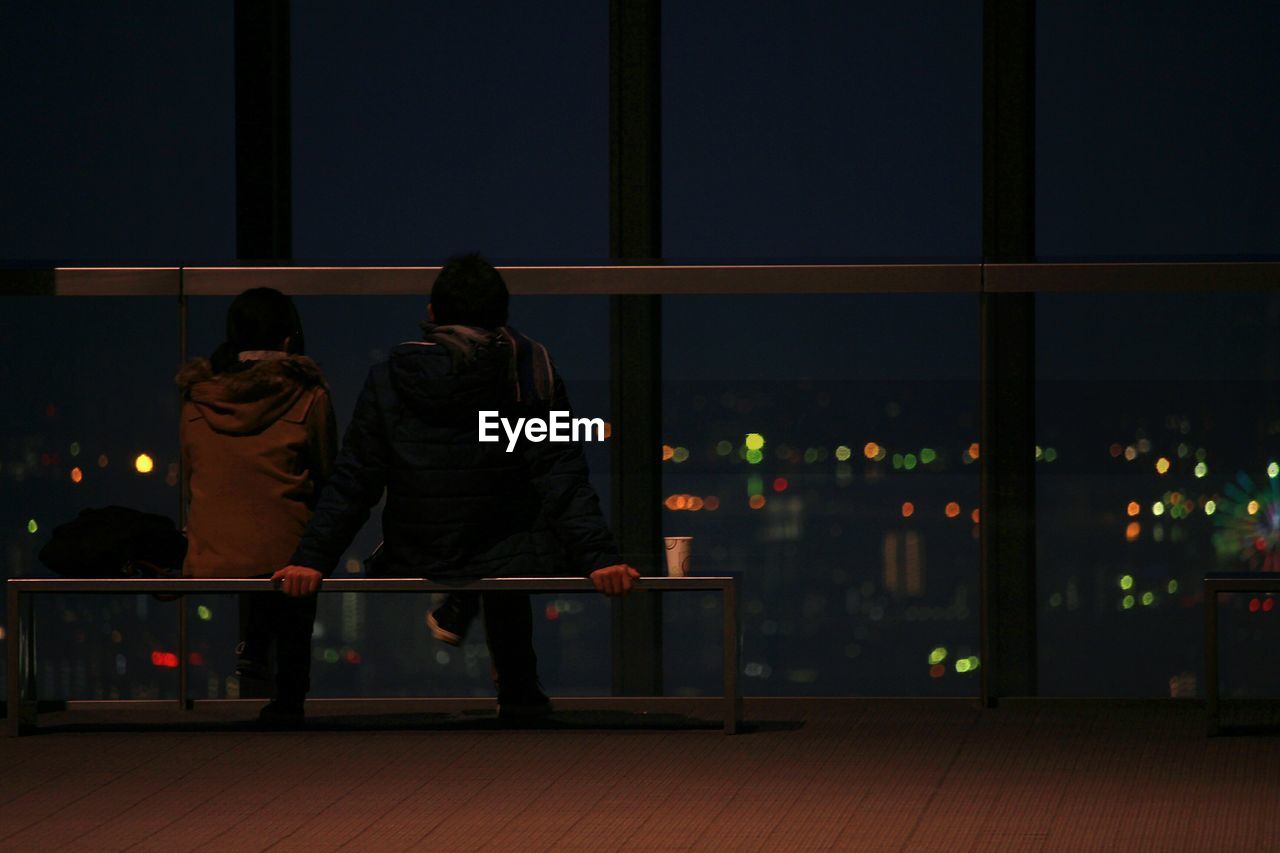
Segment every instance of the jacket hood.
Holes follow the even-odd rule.
[[[404,343],[394,348],[390,356],[390,377],[400,397],[406,405],[420,415],[429,414],[450,419],[474,418],[476,410],[500,408],[510,397],[512,352],[507,338],[498,332],[463,326],[439,326],[424,323],[424,341]]]
[[[185,399],[194,404],[213,429],[219,432],[236,435],[257,433],[279,420],[307,392],[318,387],[326,387],[323,375],[318,365],[308,357],[291,355],[280,358],[249,362],[244,369],[215,374],[209,359],[200,358],[190,361],[175,377]]]

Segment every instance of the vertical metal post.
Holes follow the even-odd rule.
[[[185,596],[179,595],[176,602],[178,610],[178,706],[183,709],[188,708],[189,685],[189,609]],[[184,271],[179,269],[178,315],[179,347],[179,366],[185,365],[189,356],[188,335],[188,305],[184,285]],[[187,506],[186,499],[187,473],[181,451],[179,455],[178,500],[178,529],[185,531],[187,519]],[[180,392],[178,404],[181,413],[182,401]]]
[[[24,639],[23,632],[26,628],[21,617],[18,589],[10,583],[7,587],[7,625],[8,635],[6,645],[6,702],[7,734],[11,737],[19,736],[21,729],[21,707],[23,696],[22,690],[23,682],[21,667],[22,658],[21,651]]]
[[[659,304],[657,297],[613,296],[611,331],[613,355],[612,412],[613,525],[623,554],[644,574],[662,574],[665,565],[661,554],[661,449],[660,428]],[[613,687],[616,695],[660,695],[662,691],[662,599],[659,594],[637,590],[613,605]]]
[[[35,595],[31,593],[19,596],[19,619],[23,627],[20,637],[21,665],[22,690],[34,709],[38,700],[37,669],[37,642],[35,608]]]
[[[612,258],[618,263],[653,262],[661,256],[660,174],[660,0],[610,0],[610,225]],[[613,523],[622,550],[642,572],[661,573],[661,333],[660,296],[616,296],[611,298],[612,432]],[[623,695],[656,695],[662,693],[661,596],[637,591],[613,606],[613,692]]]
[[[282,262],[292,257],[291,187],[290,0],[235,0],[235,91],[237,256],[241,261]]]
[[[981,566],[981,694],[985,705],[993,705],[999,696],[1034,695],[1037,689],[1034,442],[1034,297],[1031,293],[984,293],[980,296],[981,492],[980,558]],[[983,254],[987,263],[1034,260],[1034,149],[1035,49],[1034,0],[984,0],[983,131]]]
[[[31,705],[34,714],[38,714],[36,671],[35,627],[33,593],[22,594],[16,586],[9,584],[7,588],[7,629],[9,633],[7,641],[6,704],[7,730],[9,736],[20,736],[25,704]]]
[[[237,257],[241,262],[286,263],[292,259],[291,74],[290,0],[235,0],[235,79]],[[239,636],[243,638],[247,632],[245,607],[239,607]]]
[[[1204,657],[1205,691],[1207,710],[1207,729],[1210,736],[1217,735],[1219,716],[1218,632],[1218,589],[1206,582],[1204,593]]]
[[[189,694],[189,611],[188,603],[184,595],[179,594],[175,603],[178,609],[178,633],[177,654],[179,662],[178,669],[178,702],[179,708],[185,710],[190,707],[188,700]]]
[[[740,619],[737,598],[737,578],[732,578],[727,581],[722,593],[723,597],[723,645],[724,667],[723,679],[726,704],[725,715],[725,734],[737,734],[741,722],[742,706],[739,673],[739,659],[741,636]]]

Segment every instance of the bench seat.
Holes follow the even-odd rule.
[[[134,578],[78,579],[66,578],[15,578],[7,581],[7,727],[9,736],[21,735],[24,723],[37,724],[33,598],[41,594],[138,594],[171,595],[219,594],[275,591],[279,588],[268,579]],[[645,577],[636,582],[636,590],[661,593],[696,591],[719,591],[723,600],[723,708],[724,732],[737,733],[741,722],[741,700],[739,674],[740,634],[736,576],[696,576],[692,577]],[[337,578],[324,580],[320,593],[436,593],[470,591],[503,591],[537,593],[597,593],[590,579],[579,577],[487,578],[463,584],[449,584],[411,578]],[[184,601],[179,605],[179,706],[190,709],[187,685],[186,608]]]

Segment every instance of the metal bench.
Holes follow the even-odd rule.
[[[271,592],[277,588],[266,579],[69,579],[20,578],[8,580],[7,704],[7,727],[9,736],[20,736],[23,722],[37,724],[36,666],[33,598],[40,594],[147,594],[178,595]],[[721,701],[725,734],[737,733],[741,722],[741,701],[739,675],[740,628],[737,601],[737,578],[730,576],[699,577],[643,577],[635,588],[649,592],[720,591],[723,601],[723,696]],[[484,579],[461,586],[442,584],[420,579],[353,578],[325,580],[320,592],[428,593],[463,591],[513,591],[536,593],[597,593],[589,579],[556,577]],[[181,708],[192,708],[187,689],[186,606],[183,602],[179,609],[184,624],[179,636],[179,693],[177,701]],[[599,697],[600,704],[608,704],[607,697]]]
[[[1219,728],[1218,617],[1218,595],[1222,593],[1280,593],[1280,573],[1232,572],[1228,573],[1208,573],[1204,579],[1204,618],[1205,687],[1209,736],[1217,734]]]

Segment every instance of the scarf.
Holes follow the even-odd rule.
[[[504,326],[492,331],[476,327],[457,325],[440,325],[424,322],[421,326],[426,341],[445,347],[450,353],[455,369],[474,363],[483,351],[494,346],[504,348],[510,353],[507,372],[516,403],[548,403],[554,398],[554,367],[546,347],[540,343],[524,336],[510,326]]]

